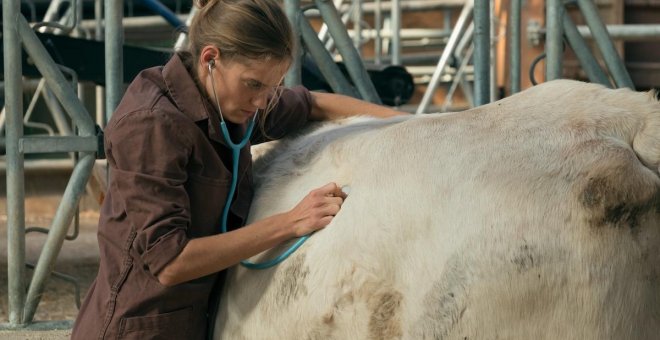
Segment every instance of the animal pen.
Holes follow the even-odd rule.
[[[185,28],[195,14],[190,1],[126,0],[65,0],[37,1],[2,0],[3,76],[3,108],[0,117],[0,146],[3,152],[2,163],[6,176],[6,199],[8,303],[7,317],[0,329],[53,329],[71,327],[71,320],[35,320],[35,315],[49,280],[65,280],[80,290],[74,273],[55,272],[54,266],[64,242],[74,242],[78,231],[78,204],[85,193],[101,201],[108,179],[103,150],[103,128],[123,95],[124,87],[140,69],[165,63],[167,55],[186,46]],[[569,77],[581,78],[610,87],[647,88],[660,86],[660,64],[650,62],[642,73],[656,74],[655,83],[632,77],[622,52],[624,41],[641,42],[660,50],[660,2],[574,0],[473,0],[283,0],[282,4],[302,46],[285,78],[285,86],[303,85],[397,107],[418,114],[450,110],[460,91],[466,107],[479,106],[520,91],[534,82]],[[49,227],[25,227],[26,172],[35,160],[47,171],[65,162],[72,165],[68,182]],[[602,6],[622,14],[623,9],[647,6],[656,22],[608,24],[602,20]],[[170,46],[149,47],[125,46],[128,35],[157,28],[173,38]],[[31,232],[46,233],[47,238],[36,264],[26,264],[26,234]],[[419,28],[405,22],[408,15],[430,13],[438,13],[443,25]],[[34,119],[40,106],[48,118],[45,124]],[[23,99],[27,92],[32,95],[27,103]],[[33,272],[30,281],[26,279],[28,269]]]

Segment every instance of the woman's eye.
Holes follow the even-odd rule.
[[[260,89],[262,86],[262,84],[257,82],[251,81],[247,83],[249,88],[256,89]]]

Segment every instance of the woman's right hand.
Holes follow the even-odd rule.
[[[304,236],[327,226],[339,211],[347,195],[334,183],[329,183],[321,187],[313,190],[302,199],[293,209],[286,213],[295,237]]]

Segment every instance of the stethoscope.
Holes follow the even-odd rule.
[[[252,134],[259,109],[256,110],[253,118],[249,123],[245,134],[242,140],[238,143],[234,143],[231,139],[226,124],[224,120],[215,88],[215,82],[212,76],[212,70],[214,66],[215,60],[211,59],[208,64],[208,68],[213,92],[218,111],[221,119],[220,126],[225,141],[232,151],[232,178],[231,185],[223,211],[221,223],[221,233],[227,233],[227,220],[230,207],[232,201],[237,187],[239,157],[241,149],[248,143]],[[305,235],[300,238],[284,252],[275,258],[261,263],[256,263],[245,260],[239,262],[245,267],[251,269],[266,269],[278,264],[283,261],[299,248],[309,237],[309,235]]]

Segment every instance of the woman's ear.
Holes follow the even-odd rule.
[[[206,45],[202,50],[200,54],[200,62],[204,68],[206,68],[210,65],[212,68],[217,62],[217,60],[219,56],[219,52],[218,48],[210,45]]]

